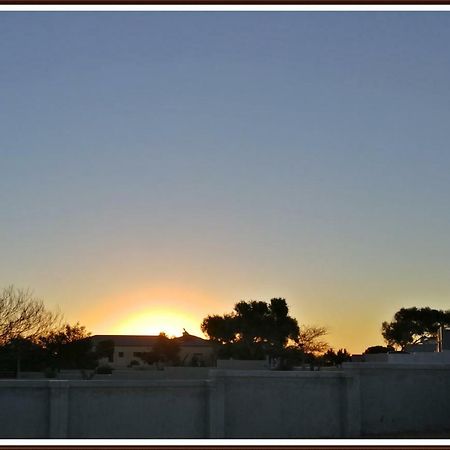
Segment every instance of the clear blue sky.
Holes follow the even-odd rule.
[[[122,326],[140,316],[151,322],[152,310],[175,309],[191,328],[207,314],[228,312],[237,300],[285,297],[299,323],[328,325],[330,344],[356,352],[381,342],[380,325],[402,306],[429,306],[448,309],[450,294],[450,149],[450,13],[239,12],[1,13],[0,18],[0,286],[30,287],[51,306],[59,305],[68,320],[84,322],[92,332],[146,332]]]

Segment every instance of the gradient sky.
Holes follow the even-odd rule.
[[[236,301],[285,297],[299,323],[328,326],[331,345],[359,353],[370,345],[382,344],[380,325],[403,306],[427,306],[449,309],[450,290],[450,148],[450,13],[238,12],[0,13],[0,286],[29,287],[52,308],[58,305],[69,322],[81,321],[92,333],[178,333],[182,327],[198,335],[200,320],[208,314],[229,312]]]

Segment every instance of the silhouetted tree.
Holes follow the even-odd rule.
[[[42,300],[34,298],[31,292],[27,290],[16,289],[14,286],[9,286],[0,293],[0,345],[4,345],[15,339],[27,339],[31,341],[52,331],[60,325],[61,317],[59,313],[52,312],[47,309]]]
[[[285,299],[279,298],[275,298],[270,300],[269,313],[267,321],[267,341],[269,345],[269,351],[277,351],[285,348],[289,340],[297,343],[300,335],[300,329],[298,325],[297,320],[289,316],[289,310]]]
[[[176,339],[170,339],[165,333],[161,332],[157,338],[155,343],[152,347],[152,352],[144,353],[140,356],[143,360],[150,364],[168,363],[174,365],[179,364],[179,359],[180,345]]]
[[[363,354],[381,354],[390,352],[394,351],[394,348],[389,346],[383,347],[385,346],[376,345],[378,346],[373,346],[369,347],[365,350]]]
[[[228,356],[240,359],[262,359],[267,355],[281,355],[289,340],[297,342],[300,331],[296,320],[288,315],[289,311],[285,299],[279,298],[272,298],[269,303],[262,301],[241,301],[236,303],[232,312],[222,316],[214,315],[205,317],[201,325],[201,329],[211,340],[217,344],[219,356],[224,357]]]
[[[446,326],[450,325],[450,311],[437,310],[426,307],[422,308],[412,307],[410,308],[402,308],[396,312],[391,322],[383,322],[382,327],[382,335],[388,345],[403,350],[405,349],[406,345],[420,343],[430,338],[435,338],[437,333],[438,328],[442,325]]]
[[[111,362],[113,361],[114,350],[115,348],[115,344],[113,340],[104,340],[97,343],[95,350],[96,357],[97,359],[106,358]]]
[[[351,361],[351,356],[345,348],[344,349],[340,349],[336,352],[332,349],[327,350],[327,351],[323,356],[324,363],[327,365],[333,365],[340,366],[343,362],[350,361]]]
[[[90,334],[86,330],[86,328],[78,323],[74,325],[65,324],[62,328],[41,338],[40,343],[45,351],[47,364],[51,367],[58,370],[63,369],[87,369],[94,368],[96,364],[96,355],[92,350],[92,342],[89,338]]]
[[[305,360],[305,355],[303,351],[295,344],[289,345],[281,349],[274,351],[270,354],[271,365],[273,369],[280,370],[290,370],[296,365],[304,364]]]
[[[211,315],[204,319],[201,326],[202,331],[214,342],[221,344],[227,344],[236,342],[238,339],[238,333],[237,322],[233,314],[226,314],[222,316],[218,315]]]
[[[299,347],[303,350],[305,354],[311,354],[316,355],[324,353],[329,347],[329,345],[326,341],[322,339],[328,332],[325,327],[313,326],[301,325],[300,330],[300,334],[298,342]]]
[[[343,349],[339,349],[337,353],[337,360],[336,358],[337,364],[341,364],[344,362],[351,361],[351,356],[349,352],[344,348]]]
[[[0,292],[0,345],[3,349],[1,353],[2,357],[0,363],[3,366],[9,366],[12,357],[15,361],[15,368],[16,376],[20,377],[20,372],[23,366],[24,358],[27,358],[27,366],[29,369],[31,360],[40,358],[36,356],[39,346],[35,346],[38,338],[49,333],[60,325],[61,315],[57,312],[49,311],[45,306],[42,300],[35,298],[29,290],[18,289],[11,285]]]
[[[7,341],[8,342],[0,347],[0,370],[15,373],[18,378],[22,370],[30,370],[28,371],[42,370],[44,366],[44,353],[42,347],[32,340],[19,337]]]

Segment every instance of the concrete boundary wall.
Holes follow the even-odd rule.
[[[404,435],[411,437],[450,437],[450,365],[424,364],[379,364],[358,363],[349,365],[343,370],[359,383],[360,425],[360,435],[370,437],[385,436],[400,437]]]
[[[384,437],[405,437],[450,436],[450,419],[448,412],[450,401],[450,366],[393,365],[364,363],[346,366],[343,370],[314,372],[304,371],[281,372],[271,371],[211,370],[206,380],[0,380],[0,438],[59,438],[96,438],[127,439],[175,438],[258,439]]]

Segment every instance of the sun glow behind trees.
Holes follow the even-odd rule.
[[[151,286],[120,293],[112,297],[104,298],[95,309],[91,311],[86,321],[87,325],[92,329],[94,334],[158,335],[161,331],[170,336],[180,336],[185,328],[191,334],[202,336],[200,328],[201,319],[204,315],[204,311],[208,311],[208,303],[207,296],[203,293],[184,286],[180,287],[175,284],[171,286],[163,285]]]
[[[182,335],[183,329],[185,329],[192,334],[200,334],[199,324],[195,322],[192,318],[187,315],[166,309],[157,310],[148,309],[136,313],[127,318],[112,328],[112,331],[116,334],[156,335],[163,331],[168,337]]]

